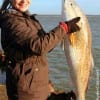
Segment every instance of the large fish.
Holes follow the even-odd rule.
[[[92,43],[91,45],[91,32],[88,20],[86,16],[80,8],[76,3],[74,0],[61,0],[63,1],[62,4],[63,5],[62,12],[62,16],[63,20],[69,20],[76,17],[80,17],[82,19],[78,22],[79,28],[80,26],[80,31],[72,33],[72,34],[67,35],[64,39],[63,43],[62,44],[64,48],[66,59],[67,57],[67,60],[70,70],[72,82],[75,88],[75,91],[77,96],[77,100],[85,100],[86,90],[87,90],[90,76],[93,64],[93,61],[91,47]]]

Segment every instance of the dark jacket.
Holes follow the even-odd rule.
[[[48,33],[45,32],[38,21],[36,20],[34,16],[31,16],[25,13],[22,13],[18,11],[12,10],[8,10],[10,11],[6,11],[1,14],[0,13],[0,18],[1,36],[1,40],[2,46],[6,55],[8,60],[9,60],[8,69],[10,69],[10,72],[8,71],[7,79],[8,85],[8,96],[9,94],[9,89],[12,94],[15,91],[19,92],[18,93],[19,100],[41,100],[45,100],[49,94],[48,81],[49,80],[48,73],[48,63],[46,57],[47,52],[48,52],[56,46],[62,39],[65,35],[65,33],[64,31],[59,25],[52,30]],[[11,74],[11,78],[9,79],[9,73],[12,73]],[[11,92],[11,88],[10,90],[9,88],[13,87]],[[10,81],[10,84],[12,85],[9,85],[9,81]],[[16,86],[16,90],[15,88]]]

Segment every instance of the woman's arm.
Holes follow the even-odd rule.
[[[19,44],[21,46],[26,45],[26,47],[28,47],[32,52],[40,55],[45,53],[52,49],[53,47],[54,49],[54,46],[58,44],[59,40],[60,42],[61,40],[65,35],[66,34],[61,26],[59,25],[55,28],[53,29],[48,33],[42,36],[39,36],[38,33],[41,34],[42,34],[43,30],[42,32],[43,29],[37,29],[39,30],[35,29],[34,25],[33,27],[29,27],[31,26],[29,25],[30,26],[26,25],[26,23],[21,20],[17,20],[19,19],[13,17],[11,18],[12,17],[7,17],[4,22],[3,25],[4,28],[8,30],[9,30],[8,33],[8,35],[12,35],[10,36],[14,38],[12,39],[18,43],[16,44]],[[13,41],[12,42],[13,44]]]

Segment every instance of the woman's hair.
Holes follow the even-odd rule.
[[[1,12],[11,6],[11,4],[10,0],[4,0],[0,9]]]

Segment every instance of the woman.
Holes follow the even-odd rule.
[[[28,12],[28,8],[31,2],[31,0],[4,0],[3,4],[1,8],[0,15],[1,38],[2,47],[5,53],[7,58],[8,64],[6,71],[6,79],[7,93],[9,100],[46,100],[50,93],[49,86],[48,67],[48,63],[46,58],[46,54],[56,46],[66,35],[79,30],[79,28],[76,24],[79,20],[79,18],[76,18],[70,21],[66,22],[61,22],[57,27],[53,29],[48,33],[45,32],[42,27],[38,20],[32,15],[31,16]]]

